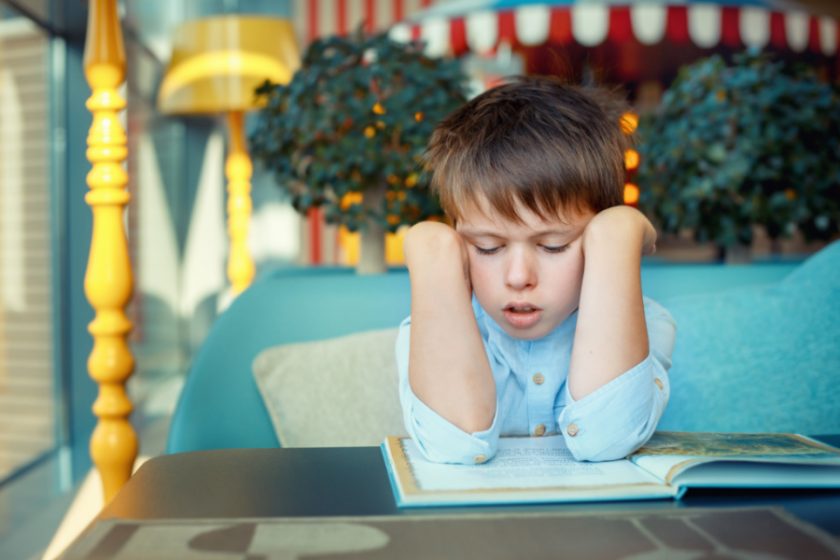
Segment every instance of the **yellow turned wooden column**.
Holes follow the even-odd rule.
[[[251,187],[252,165],[247,149],[244,127],[244,114],[241,110],[228,113],[229,139],[229,150],[226,161],[225,172],[228,182],[227,193],[228,233],[230,241],[230,251],[227,268],[228,277],[232,287],[233,294],[237,295],[250,285],[255,272],[254,262],[247,245],[250,219],[252,212]]]
[[[85,293],[96,313],[88,328],[93,338],[93,348],[88,360],[89,373],[99,386],[99,393],[92,409],[99,420],[90,441],[90,454],[102,478],[105,503],[109,502],[130,476],[138,448],[137,437],[128,420],[133,407],[125,392],[125,384],[134,369],[134,360],[126,339],[132,327],[124,312],[132,293],[132,276],[123,219],[124,208],[130,198],[126,189],[128,179],[123,164],[127,156],[126,135],[118,116],[127,104],[117,91],[125,77],[125,59],[116,0],[90,0],[84,59],[85,75],[93,93],[85,105],[94,115],[87,141],[87,156],[93,167],[86,178],[90,189],[85,198],[93,213],[93,228],[88,265],[85,277]]]

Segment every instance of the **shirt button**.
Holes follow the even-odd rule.
[[[536,426],[534,430],[534,435],[538,436],[542,436],[546,433],[546,429],[545,425],[541,423]]]
[[[578,426],[574,423],[572,423],[567,426],[566,430],[568,435],[572,437],[576,436],[578,434],[579,430]]]
[[[481,454],[474,456],[474,463],[477,464],[481,464],[487,461],[487,459],[485,455]]]
[[[545,379],[544,375],[539,372],[537,372],[537,373],[533,375],[532,379],[535,384],[537,385],[541,385],[544,383]]]
[[[655,378],[654,382],[656,385],[660,390],[664,390],[664,384],[661,379],[657,378]]]

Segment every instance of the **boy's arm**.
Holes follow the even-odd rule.
[[[643,214],[631,207],[619,206],[599,212],[587,225],[583,235],[584,269],[576,330],[570,365],[569,388],[572,397],[577,400],[583,398],[644,360],[650,351],[641,288],[640,270],[642,253],[653,253],[656,236],[654,228]]]
[[[409,360],[409,378],[411,389],[420,400],[445,419],[467,433],[483,431],[491,426],[495,415],[496,399],[495,385],[473,312],[466,246],[455,230],[442,223],[424,222],[411,227],[404,244],[411,285],[411,322]]]

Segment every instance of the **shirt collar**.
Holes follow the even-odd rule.
[[[577,309],[566,320],[542,338],[531,340],[517,339],[508,334],[482,307],[473,294],[472,301],[474,312],[482,337],[486,339],[490,347],[499,350],[510,364],[528,360],[539,359],[545,356],[558,356],[561,349],[570,348],[575,329],[577,318]]]

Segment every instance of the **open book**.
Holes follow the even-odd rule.
[[[543,437],[502,437],[496,455],[490,462],[478,465],[437,464],[426,460],[411,438],[388,437],[381,445],[397,503],[399,507],[654,499],[678,498],[690,487],[784,488],[840,488],[840,450],[800,435],[776,434],[657,432],[646,445],[625,459],[600,463],[576,462],[566,447],[562,435]]]

